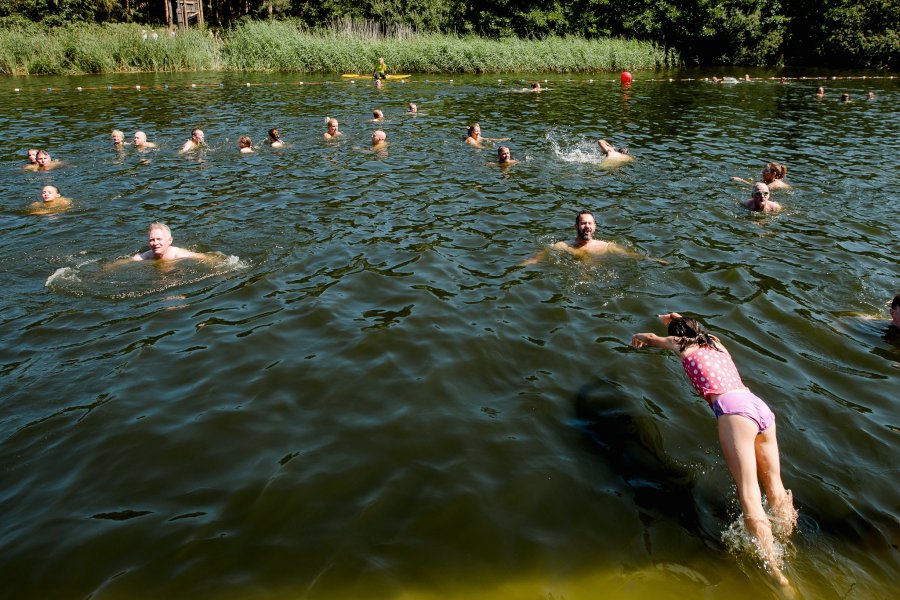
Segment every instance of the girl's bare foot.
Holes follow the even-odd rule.
[[[791,490],[786,490],[785,495],[778,499],[774,500],[770,508],[773,516],[772,521],[772,527],[774,535],[780,539],[784,539],[790,536],[793,532],[797,522],[798,514],[793,505],[793,498]]]

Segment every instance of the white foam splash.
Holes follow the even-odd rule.
[[[45,287],[50,287],[58,279],[60,283],[67,282],[79,282],[81,281],[75,268],[71,267],[63,267],[58,269],[48,277],[45,283]]]
[[[572,141],[564,139],[557,139],[557,134],[553,131],[548,131],[546,135],[547,140],[555,157],[565,162],[596,164],[600,164],[604,156],[596,142],[597,141],[580,138]]]

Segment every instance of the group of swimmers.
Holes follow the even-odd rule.
[[[797,518],[792,495],[782,483],[774,414],[768,406],[745,386],[725,345],[694,319],[672,312],[658,316],[667,331],[666,337],[647,332],[634,333],[630,343],[636,348],[647,346],[670,351],[677,355],[693,387],[706,401],[716,417],[719,438],[724,458],[736,485],[746,528],[756,540],[774,581],[781,586],[790,585],[781,569],[775,545],[775,537],[785,538],[793,532]],[[596,218],[590,211],[581,211],[575,218],[575,240],[557,242],[521,264],[537,264],[549,251],[556,250],[580,257],[613,254],[665,262],[638,254],[614,243],[594,238],[597,228]],[[149,249],[131,256],[132,261],[206,260],[210,256],[175,246],[171,229],[162,222],[153,222],[146,233]],[[785,181],[787,166],[773,161],[766,165],[757,183],[737,176],[731,180],[752,186],[752,197],[743,204],[751,211],[776,212],[782,206],[770,199],[771,190],[791,188]],[[602,138],[597,143],[604,156],[604,161],[619,164],[634,160],[626,148],[616,148]],[[30,149],[28,153],[30,170],[48,170],[60,165],[44,150]],[[56,186],[48,185],[42,189],[44,207],[68,207],[72,200],[62,197]],[[502,142],[508,139],[482,137],[480,124],[474,123],[468,127],[465,144],[482,149],[485,142]],[[179,152],[185,153],[205,146],[205,136],[201,129],[195,128]],[[899,293],[890,305],[891,328],[900,334],[900,297]],[[327,118],[323,139],[334,140],[342,136],[337,119]],[[133,134],[133,146],[138,149],[156,148],[143,131]],[[497,151],[499,165],[515,164],[508,146],[500,146]],[[284,145],[280,132],[273,128],[268,131],[267,141],[274,149]],[[239,138],[240,153],[253,152],[252,140],[244,135]],[[371,134],[373,147],[386,143],[387,135],[380,129]],[[117,148],[125,146],[124,133],[115,129],[110,135]],[[762,489],[767,497],[771,515],[767,514],[762,503]],[[375,109],[372,119],[377,122],[384,118],[383,111]],[[417,106],[410,102],[407,114],[418,114]],[[382,74],[387,74],[381,59]]]
[[[842,93],[839,100],[843,103],[848,103],[853,101],[849,93]],[[816,91],[816,95],[818,98],[822,98],[826,96],[825,87],[819,86]],[[869,91],[866,98],[869,101],[875,100],[876,96],[874,91]]]

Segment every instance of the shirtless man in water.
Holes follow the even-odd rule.
[[[601,139],[597,143],[606,156],[602,162],[608,164],[617,163],[623,163],[632,161],[634,158],[625,152],[617,150],[605,140]]]
[[[198,128],[194,128],[191,133],[191,139],[186,141],[179,153],[182,154],[199,148],[205,146],[205,139],[204,132]]]
[[[160,222],[154,222],[150,227],[148,234],[148,242],[151,250],[133,255],[131,259],[135,261],[150,260],[173,260],[186,258],[203,259],[208,257],[201,253],[197,253],[178,247],[172,246],[173,239],[170,228],[166,225]]]
[[[578,213],[575,223],[576,237],[574,241],[559,241],[521,264],[528,265],[539,263],[551,250],[564,251],[578,258],[611,254],[616,254],[636,258],[653,260],[668,265],[667,261],[642,255],[622,247],[612,242],[594,239],[593,236],[596,230],[596,223],[593,213],[585,210]]]
[[[48,214],[61,211],[70,207],[72,203],[71,199],[63,197],[57,187],[52,185],[47,185],[42,188],[42,201],[32,203],[29,208],[29,212],[33,214]]]
[[[142,131],[138,131],[134,133],[133,140],[133,146],[138,149],[149,149],[156,148],[157,144],[148,141],[146,133]]]

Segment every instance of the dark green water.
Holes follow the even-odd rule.
[[[7,79],[0,95],[3,296],[0,337],[0,577],[10,598],[389,598],[754,598],[773,594],[759,564],[722,537],[739,518],[735,490],[719,451],[713,414],[691,390],[676,358],[627,345],[634,331],[662,331],[653,315],[674,310],[697,316],[728,344],[745,381],[777,413],[783,477],[801,511],[798,531],[784,547],[785,569],[801,598],[893,598],[897,588],[900,497],[898,466],[900,346],[882,338],[889,299],[900,290],[897,256],[900,117],[896,79],[760,82],[733,85],[640,80],[626,91],[616,83],[549,77],[544,94],[518,93],[518,78],[416,78],[383,88],[325,77],[297,86],[298,76],[246,75],[201,75]],[[556,255],[532,268],[518,264],[555,240],[572,237],[576,211],[594,210],[599,236],[672,264],[613,257],[583,262]],[[156,219],[170,224],[178,246],[223,254],[215,265],[111,264],[146,247],[146,227]],[[749,193],[729,176],[755,177],[769,159],[785,162],[795,190],[774,192],[786,209],[778,216],[750,216],[737,205]],[[476,119],[487,137],[506,138],[520,163],[506,170],[490,164],[496,151],[465,146],[465,126]],[[61,215],[31,215],[25,210],[47,184],[57,185],[75,204]],[[596,139],[630,147],[635,163],[614,170],[597,163]],[[146,131],[157,151],[112,150],[108,130]],[[45,174],[21,170],[26,147],[46,148],[65,165]],[[261,142],[270,127],[279,127],[289,146],[238,155],[239,134]],[[388,148],[376,153],[369,148],[372,109],[384,109]],[[195,156],[176,154],[193,126],[203,127],[211,149]],[[321,141],[326,116],[340,119],[343,141]],[[829,91],[824,101],[812,95],[821,82]],[[422,114],[404,114],[411,100]]]

